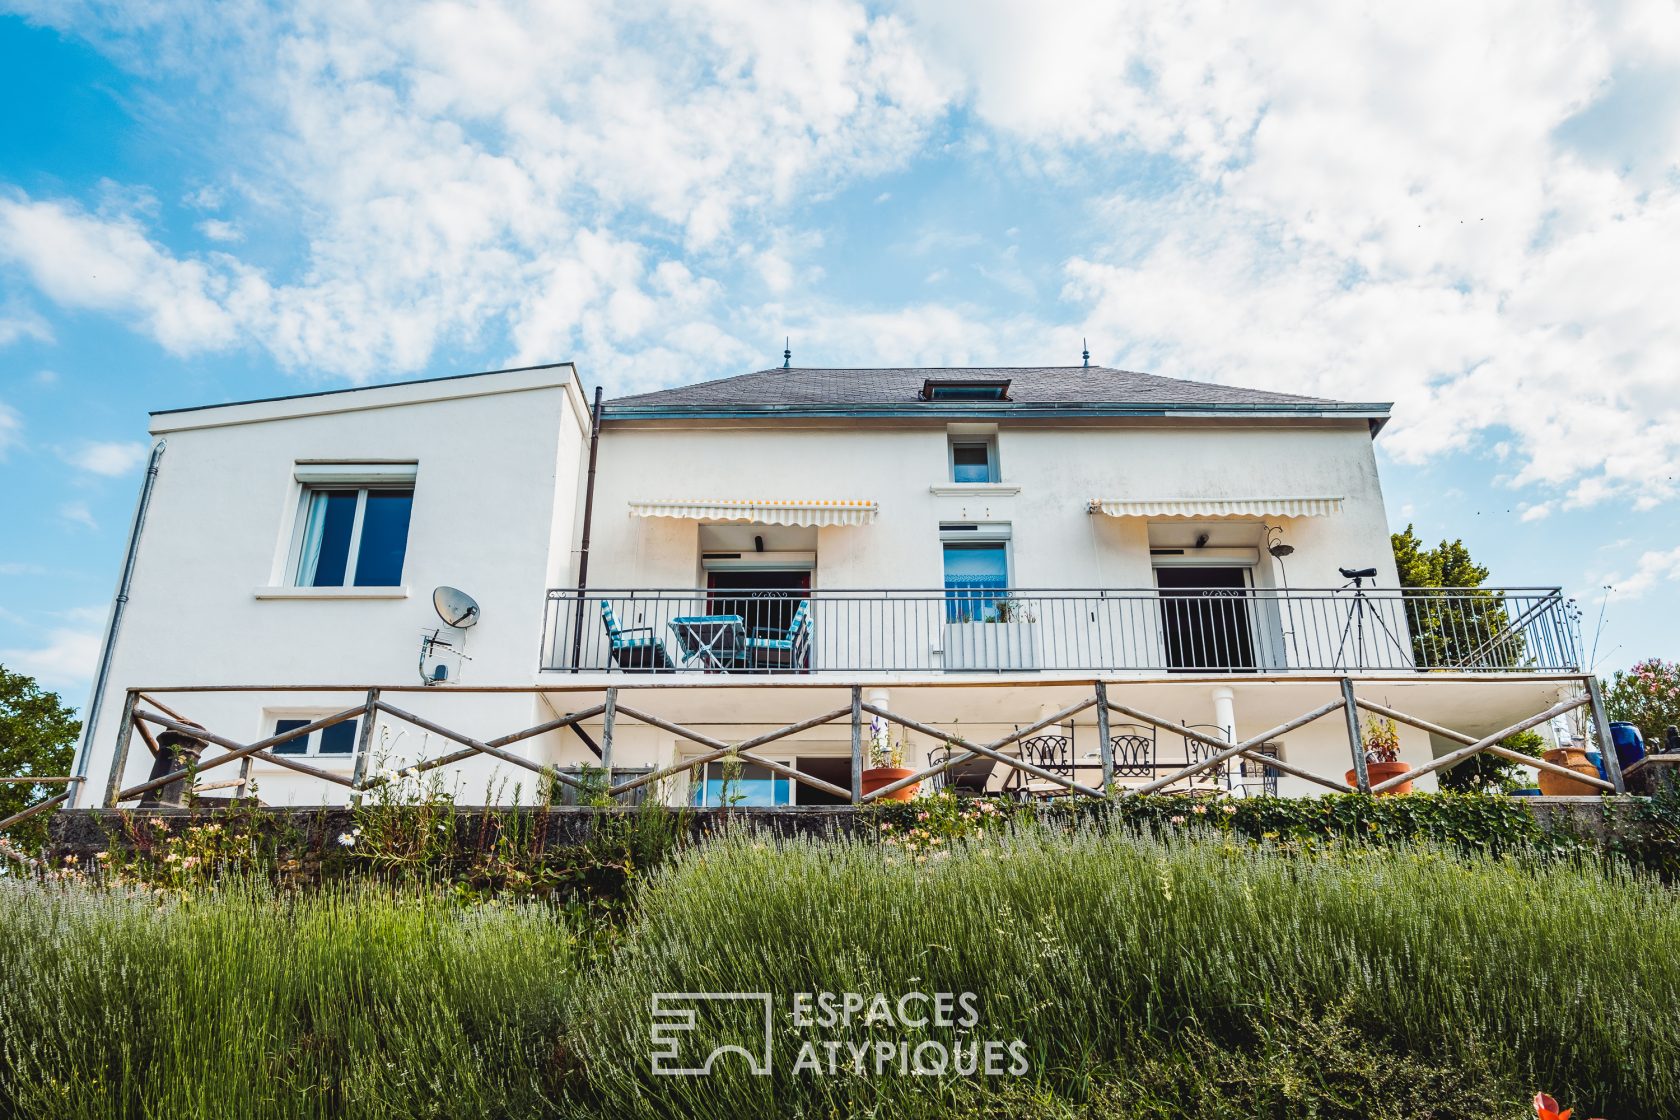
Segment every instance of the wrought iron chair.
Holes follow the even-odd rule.
[[[1157,731],[1153,726],[1119,725],[1118,734],[1111,725],[1110,743],[1115,777],[1153,777],[1156,772]]]
[[[976,756],[941,773],[932,784],[933,789],[948,789],[960,796],[981,796],[987,793],[990,780],[998,764],[996,759],[985,756]],[[930,754],[930,764],[943,764],[955,754],[965,753],[963,749],[947,744],[936,748]]]
[[[746,640],[746,651],[749,662],[754,668],[786,668],[794,670],[808,669],[810,637],[810,600],[801,600],[785,631],[762,627],[756,629]]]
[[[1019,740],[1019,757],[1024,761],[1052,773],[1074,780],[1077,775],[1073,754],[1073,738],[1070,727],[1068,734],[1044,733]],[[1015,793],[1021,797],[1066,795],[1071,792],[1067,787],[1029,774],[1022,770],[1014,770]]]
[[[602,599],[601,604],[602,618],[609,644],[609,658],[623,670],[642,672],[669,670],[674,668],[663,642],[651,627],[624,628],[619,626],[609,600]]]
[[[1276,796],[1280,771],[1245,757],[1240,760],[1239,775],[1245,796]],[[1280,744],[1268,742],[1257,747],[1257,753],[1272,758],[1280,758]]]
[[[1216,766],[1200,772],[1189,780],[1192,789],[1199,785],[1223,788],[1226,784],[1229,762],[1222,762]],[[1181,765],[1191,765],[1205,760],[1218,753],[1218,748],[1185,735],[1184,740],[1186,751],[1186,762]],[[1218,725],[1202,724],[1198,725],[1182,724],[1186,730],[1200,732],[1212,738],[1225,739],[1225,729]]]

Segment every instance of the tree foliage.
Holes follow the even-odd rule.
[[[1510,631],[1510,616],[1502,593],[1482,588],[1490,570],[1474,561],[1462,540],[1442,541],[1434,548],[1426,548],[1410,523],[1404,532],[1392,534],[1392,547],[1405,600],[1407,623],[1411,631],[1415,662],[1419,668],[1499,669],[1520,666],[1526,657],[1526,645],[1521,634]]]
[[[73,763],[74,747],[81,730],[81,722],[57,694],[43,690],[34,678],[0,667],[0,777],[67,776]],[[64,791],[62,785],[12,783],[0,784],[0,820],[10,816],[48,796]],[[8,831],[6,838],[19,847],[27,850],[45,839],[45,821],[39,816]]]
[[[1611,719],[1636,724],[1645,739],[1648,749],[1660,749],[1666,727],[1680,724],[1680,662],[1652,658],[1635,663],[1629,671],[1616,671],[1606,693],[1606,702]]]
[[[1510,620],[1502,594],[1482,588],[1490,569],[1475,562],[1462,539],[1443,540],[1433,548],[1426,548],[1410,523],[1404,532],[1392,534],[1392,546],[1401,586],[1406,589],[1407,622],[1411,630],[1416,663],[1419,667],[1494,669],[1520,665],[1525,650],[1521,634],[1506,634]],[[1480,754],[1439,775],[1442,788],[1458,791],[1498,791],[1516,786],[1522,779],[1517,765],[1492,754]],[[1499,745],[1537,758],[1547,745],[1537,732],[1529,731],[1508,737]]]

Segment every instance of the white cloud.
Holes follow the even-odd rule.
[[[243,240],[244,235],[238,226],[231,222],[220,219],[207,219],[198,223],[196,227],[207,239],[222,243],[231,243]]]
[[[112,312],[136,322],[173,353],[183,354],[230,345],[236,333],[234,316],[220,302],[234,293],[229,269],[216,270],[203,262],[178,259],[151,242],[137,220],[127,217],[105,218],[89,213],[72,204],[0,197],[0,260],[9,260],[20,266],[43,293],[63,306]]]
[[[21,443],[22,419],[16,410],[0,401],[0,461],[5,461],[10,450]]]
[[[1533,522],[1543,520],[1550,516],[1553,511],[1553,504],[1549,502],[1542,502],[1537,504],[1527,505],[1521,508],[1520,517],[1521,522]]]
[[[0,349],[24,338],[49,343],[54,341],[54,335],[48,322],[32,308],[9,306],[0,306]]]
[[[76,690],[88,686],[96,669],[103,637],[98,630],[68,627],[55,627],[46,632],[43,644],[28,647],[0,650],[0,660],[7,668],[33,676],[44,686],[56,690],[68,690],[70,703],[79,704],[82,698],[74,694]]]
[[[72,465],[82,470],[109,477],[119,477],[133,471],[145,457],[148,448],[141,442],[86,441],[74,449],[60,451],[60,457]]]
[[[1680,545],[1666,551],[1646,551],[1641,555],[1633,572],[1625,576],[1612,576],[1607,582],[1613,586],[1618,594],[1627,597],[1638,597],[1666,582],[1680,582]]]
[[[98,524],[86,503],[81,501],[72,501],[61,504],[58,508],[58,514],[61,520],[71,525],[85,528],[91,531],[98,531]]]
[[[1509,448],[1508,484],[1540,492],[1522,515],[1620,500],[1647,509],[1680,495],[1680,322],[1667,313],[1680,299],[1680,15],[1658,0],[1503,0],[1472,8],[1445,0],[1377,8],[1326,2],[1280,11],[1244,4],[909,0],[899,8],[835,0],[786,7],[766,0],[637,0],[603,6],[489,0],[252,6],[160,0],[142,6],[36,5],[35,17],[87,38],[129,67],[187,73],[214,86],[235,120],[263,122],[187,200],[213,239],[284,215],[301,239],[301,267],[261,272],[224,248],[187,257],[164,249],[143,193],[106,192],[104,209],[0,195],[0,248],[54,301],[122,316],[179,354],[253,342],[303,374],[370,378],[421,369],[440,348],[508,337],[516,361],[569,357],[626,390],[772,361],[784,330],[829,361],[1047,360],[1086,334],[1117,364],[1182,376],[1397,403],[1384,444],[1405,463],[1501,442]],[[1034,183],[1091,184],[1077,249],[1065,262],[1059,306],[1043,290],[1043,272],[987,261],[990,305],[926,304],[889,311],[825,300],[815,287],[818,246],[798,225],[809,200],[937,153],[1031,197]],[[928,228],[908,249],[937,256],[915,272],[955,288],[982,233],[967,226]],[[1116,177],[1118,164],[1159,170]]]

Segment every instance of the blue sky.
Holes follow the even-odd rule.
[[[1669,3],[1297,4],[1286,14],[1241,4],[772,3],[763,0],[588,4],[323,0],[278,8],[242,0],[0,0],[0,487],[8,532],[0,541],[0,659],[83,701],[139,480],[147,410],[567,358],[614,394],[776,365],[786,334],[801,365],[1075,363],[1086,336],[1096,362],[1198,379],[1397,404],[1379,447],[1391,520],[1433,539],[1462,536],[1501,585],[1562,584],[1582,601],[1590,641],[1602,607],[1601,669],[1680,651],[1680,19]]]

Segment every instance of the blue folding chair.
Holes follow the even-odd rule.
[[[809,600],[801,600],[785,632],[769,628],[759,628],[746,641],[748,659],[754,667],[778,668],[783,667],[796,670],[808,669],[810,629],[810,613]]]
[[[602,619],[607,634],[611,660],[626,671],[659,671],[672,669],[673,665],[662,640],[657,637],[652,627],[620,628],[609,601],[602,599],[601,604]]]

